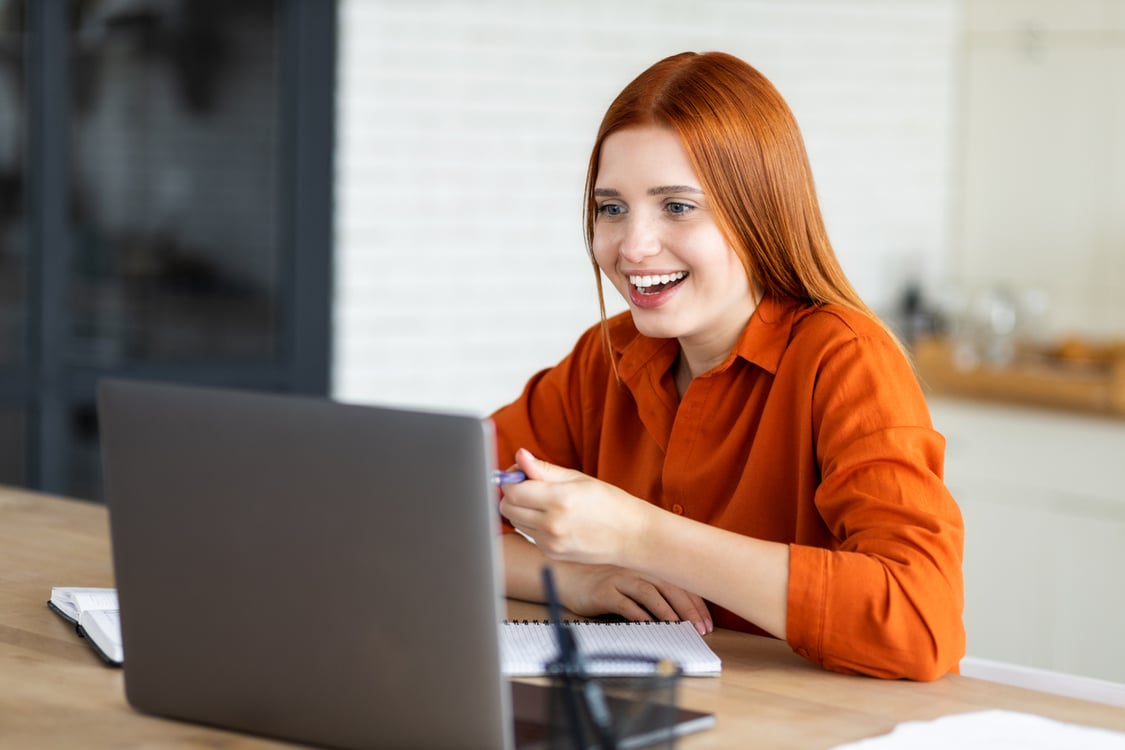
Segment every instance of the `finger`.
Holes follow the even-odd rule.
[[[547,461],[538,458],[528,450],[520,447],[516,454],[516,463],[529,479],[555,482],[571,480],[583,476],[580,472],[555,465]]]
[[[607,611],[620,616],[631,621],[637,621],[648,622],[654,619],[650,612],[627,595],[619,593],[618,598],[611,606],[607,607]]]
[[[528,479],[537,480],[544,480],[543,472],[547,469],[542,467],[548,467],[547,462],[541,461],[528,450],[524,448],[519,448],[515,454],[516,464],[519,469],[523,470]]]
[[[499,506],[500,514],[514,526],[528,533],[533,533],[541,523],[543,512],[535,508],[521,505],[506,496],[501,501]]]
[[[620,590],[644,608],[655,620],[671,621],[679,619],[676,611],[667,600],[659,588],[652,582],[642,579],[636,579]]]
[[[550,502],[552,495],[548,492],[544,492],[541,485],[537,488],[526,482],[520,482],[503,486],[501,498],[501,512],[504,513],[504,508],[529,510],[539,513],[545,512]]]
[[[714,628],[713,621],[708,608],[702,598],[692,593],[676,587],[664,587],[662,591],[663,596],[677,614],[676,619],[685,620],[691,622],[698,632],[702,635],[712,632]]]

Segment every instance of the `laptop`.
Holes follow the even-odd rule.
[[[475,416],[339,403],[319,398],[109,379],[99,383],[98,402],[105,486],[124,647],[124,679],[127,701],[143,712],[324,747],[503,748],[546,746],[545,687],[510,682],[501,674],[499,624],[504,616],[496,492],[490,481],[495,443],[490,422]],[[677,734],[712,725],[714,715],[681,710]],[[660,739],[639,731],[637,741]]]

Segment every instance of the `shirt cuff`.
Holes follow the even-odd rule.
[[[818,664],[822,662],[823,642],[827,605],[827,589],[829,550],[796,544],[790,544],[789,580],[787,604],[786,640],[795,653]]]

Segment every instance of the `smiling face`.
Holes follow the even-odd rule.
[[[676,132],[666,127],[646,126],[625,128],[608,135],[602,144],[593,195],[597,209],[591,248],[598,266],[628,303],[638,330],[649,337],[678,338],[696,374],[726,358],[756,306],[744,267],[720,231],[707,198]]]

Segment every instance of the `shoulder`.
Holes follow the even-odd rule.
[[[880,359],[891,358],[907,362],[905,352],[893,335],[880,321],[860,311],[836,304],[803,307],[794,318],[789,346],[790,353],[800,353],[820,359],[845,351],[852,351],[856,355],[868,354]]]
[[[821,339],[827,342],[840,342],[862,338],[872,339],[894,345],[894,341],[887,329],[875,319],[860,311],[836,303],[804,307],[798,314],[794,322],[794,338],[800,336]]]
[[[924,395],[908,355],[891,333],[877,320],[862,312],[838,305],[824,305],[806,310],[794,325],[792,339],[787,353],[790,367],[786,371],[791,378],[804,379],[813,394],[814,402],[823,408],[822,415],[834,410],[860,419],[870,428],[877,424],[890,425],[908,424],[930,426]]]
[[[907,353],[890,331],[876,319],[860,311],[839,305],[804,306],[795,317],[789,341],[779,369],[786,372],[788,377],[810,380],[812,387],[832,383],[834,388],[845,382],[862,381],[865,385],[889,392],[899,386],[912,393],[918,386],[916,375]]]

